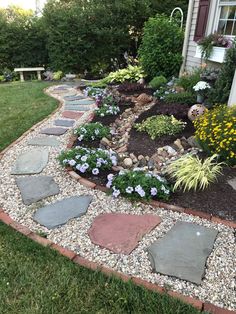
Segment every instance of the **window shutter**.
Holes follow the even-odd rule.
[[[206,29],[208,17],[210,2],[210,0],[199,0],[199,7],[197,20],[195,32],[194,41],[197,41],[203,37],[204,37]]]

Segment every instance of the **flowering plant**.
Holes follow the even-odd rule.
[[[84,94],[86,97],[90,96],[95,98],[99,96],[103,96],[106,95],[107,92],[106,89],[93,87],[88,86],[90,87],[86,87],[85,91],[84,89]]]
[[[175,88],[171,87],[171,88],[166,85],[167,86],[160,86],[160,88],[156,90],[153,94],[154,97],[160,100],[165,100],[166,96],[172,94],[177,94],[177,90],[176,92]]]
[[[76,147],[67,151],[63,151],[58,158],[61,165],[65,167],[72,167],[76,171],[83,173],[91,173],[94,175],[98,175],[101,170],[111,169],[113,165],[117,165],[117,158],[116,154],[112,151],[104,150],[99,148],[97,149],[92,149],[81,147]]]
[[[199,92],[204,91],[211,88],[211,86],[209,85],[210,84],[204,81],[200,81],[194,86],[193,87],[194,91]]]
[[[116,115],[120,112],[120,108],[119,107],[115,101],[112,95],[110,95],[100,99],[95,103],[100,107],[96,109],[95,110],[95,114],[101,117],[107,116],[110,115]]]
[[[95,123],[89,123],[85,124],[74,130],[74,134],[78,136],[78,140],[81,141],[93,141],[97,139],[103,139],[101,138],[106,137],[110,134],[109,129],[108,127],[102,125],[101,123],[97,122]]]
[[[214,109],[208,111],[202,116],[197,119],[193,122],[196,130],[195,135],[197,140],[205,151],[210,154],[217,154],[224,160],[231,164],[236,164],[236,106],[232,107],[228,107],[227,105],[216,106]]]
[[[120,171],[118,175],[109,174],[107,178],[108,181],[106,186],[112,189],[112,196],[117,197],[120,195],[126,196],[128,198],[133,200],[140,199],[144,199],[149,200],[153,198],[168,200],[170,193],[170,188],[167,183],[166,179],[158,175],[154,174],[150,172],[146,172],[136,167],[133,171]]]

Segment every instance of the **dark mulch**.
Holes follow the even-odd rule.
[[[193,191],[182,193],[184,192],[175,192],[169,201],[169,203],[180,206],[185,208],[189,208],[201,211],[206,212],[213,215],[218,216],[224,219],[232,220],[236,220],[236,192],[226,181],[235,177],[236,177],[236,168],[225,168],[223,172],[224,175],[220,176],[217,183],[211,184],[207,190],[195,192]]]
[[[143,93],[145,93],[149,95],[150,96],[152,96],[155,90],[154,90],[150,88],[146,88],[136,91],[124,91],[120,92],[121,95],[128,96],[134,96],[136,97]]]
[[[88,179],[88,180],[93,182],[99,185],[105,186],[106,185],[108,180],[107,181],[107,176],[110,174],[116,174],[118,173],[113,170],[103,170],[100,174],[95,176],[95,175],[87,173],[88,174],[81,174],[80,172],[76,171],[78,174],[84,178]]]
[[[187,124],[184,130],[180,134],[168,136],[163,136],[154,140],[153,141],[146,132],[142,132],[138,131],[133,127],[130,133],[130,138],[128,148],[128,152],[136,155],[140,155],[151,156],[156,152],[158,148],[167,145],[171,145],[178,138],[185,137],[187,138],[194,134],[194,128],[192,122],[186,118],[182,120],[187,123]],[[147,111],[141,114],[135,123],[139,123],[151,116],[157,115],[162,113],[162,107],[167,105],[163,103],[158,103]],[[171,104],[167,106],[172,106]]]

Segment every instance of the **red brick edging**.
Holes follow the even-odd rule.
[[[110,277],[113,276],[118,278],[125,282],[130,281],[139,286],[141,286],[149,290],[160,293],[166,293],[170,296],[181,300],[186,303],[190,304],[201,311],[207,311],[213,314],[235,314],[236,312],[221,308],[207,302],[203,302],[199,299],[183,295],[177,292],[166,290],[162,287],[137,277],[133,277],[116,271],[112,269],[105,267],[95,262],[90,261],[84,258],[72,251],[68,249],[62,247],[45,238],[44,238],[33,232],[29,228],[25,227],[11,219],[9,215],[0,208],[0,220],[14,229],[19,232],[26,236],[32,240],[44,246],[55,250],[59,253],[80,266],[93,270],[100,271],[104,274]]]

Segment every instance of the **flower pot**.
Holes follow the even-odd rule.
[[[197,103],[198,103],[202,104],[204,101],[204,96],[200,94],[197,94]]]
[[[213,47],[212,53],[208,60],[211,61],[219,63],[223,63],[224,62],[227,50],[227,48],[221,47]],[[197,58],[201,58],[201,46],[197,44],[195,56]]]

